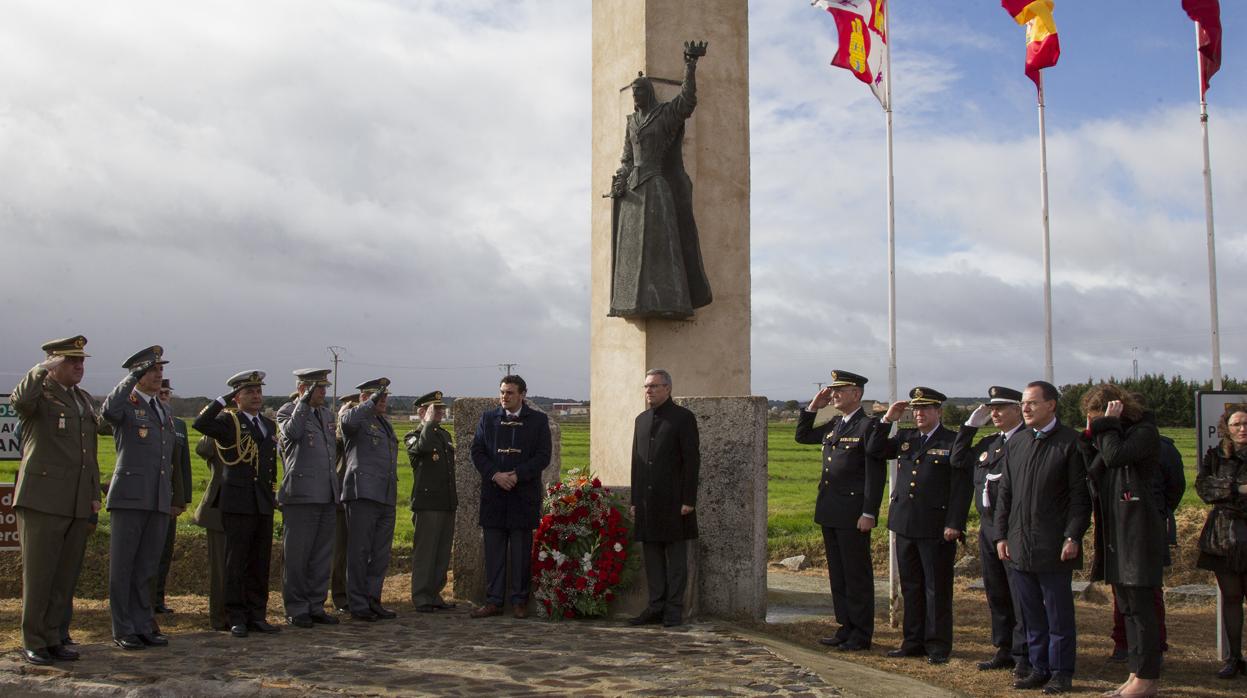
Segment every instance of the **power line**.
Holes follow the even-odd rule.
[[[500,369],[504,369],[505,368],[504,375],[512,375],[513,373],[512,368],[519,365],[518,363],[503,363],[496,366]]]
[[[327,349],[333,357],[334,368],[333,373],[334,378],[333,383],[333,400],[332,404],[335,411],[338,407],[338,378],[339,374],[338,370],[340,361],[340,353],[347,351],[345,347],[330,345]]]

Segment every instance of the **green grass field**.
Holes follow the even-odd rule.
[[[813,508],[820,468],[820,445],[801,445],[794,441],[795,424],[776,422],[768,424],[768,547],[771,557],[822,550],[821,535],[813,520]],[[560,424],[563,472],[589,466],[589,426],[587,422],[565,422]],[[1193,484],[1197,466],[1194,429],[1163,429],[1162,433],[1172,438],[1182,454],[1186,469],[1188,486],[1181,506],[1203,506],[1194,492]],[[402,547],[412,543],[412,524],[407,500],[412,484],[412,472],[405,453],[400,453],[399,482],[399,509],[396,522],[395,545]],[[193,510],[203,495],[209,474],[206,463],[191,448],[194,491]],[[110,436],[102,436],[98,444],[102,479],[107,482],[115,465],[114,441]],[[18,463],[4,460],[0,465],[0,481],[13,481]],[[198,534],[202,530],[190,523],[189,517],[184,515],[179,521],[179,533]],[[886,495],[876,536],[883,536],[886,524]],[[408,422],[396,423],[396,432],[401,436],[412,427]],[[970,520],[977,527],[977,512],[971,509]],[[192,447],[199,435],[191,429]],[[107,526],[106,511],[101,518],[101,526]]]

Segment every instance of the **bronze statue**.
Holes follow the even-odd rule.
[[[709,304],[713,298],[704,269],[692,207],[692,183],[683,166],[682,149],[685,122],[696,108],[695,72],[698,59],[706,54],[706,42],[685,42],[684,49],[685,71],[680,93],[668,102],[658,102],[651,80],[640,73],[631,86],[635,110],[628,118],[621,164],[612,181],[612,275],[610,316],[636,318],[689,319],[695,309]]]

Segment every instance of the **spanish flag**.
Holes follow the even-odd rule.
[[[1040,83],[1040,70],[1057,64],[1060,54],[1060,48],[1056,25],[1053,18],[1054,0],[1002,0],[1001,5],[1019,25],[1025,25],[1027,34],[1027,52],[1025,64],[1026,75],[1039,87]]]
[[[1220,18],[1219,0],[1182,0],[1183,8],[1191,19],[1199,24],[1199,33],[1200,73],[1202,80],[1201,95],[1206,94],[1211,77],[1218,71],[1221,61],[1222,28]]]

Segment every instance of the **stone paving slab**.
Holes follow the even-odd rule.
[[[698,623],[673,631],[653,627],[635,628],[613,622],[518,620],[507,617],[471,620],[462,609],[434,614],[400,613],[399,619],[374,623],[345,621],[340,625],[302,629],[286,627],[277,635],[254,634],[244,639],[208,632],[173,636],[169,647],[127,652],[110,645],[82,645],[82,660],[40,668],[24,663],[16,651],[0,657],[0,693],[9,696],[61,694],[108,696],[306,696],[335,695],[542,696],[559,695],[596,696],[651,695],[744,696],[754,695],[839,696],[843,694],[814,671],[782,657],[763,644],[720,623]]]

